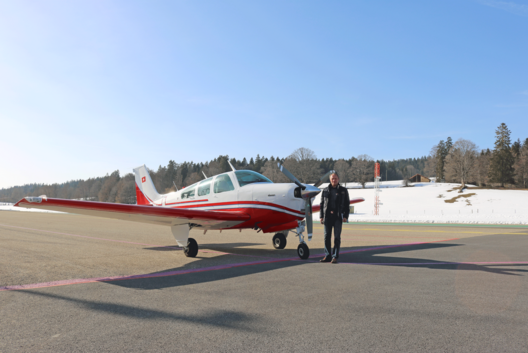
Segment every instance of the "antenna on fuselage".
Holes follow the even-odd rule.
[[[208,178],[204,172],[202,171],[203,174],[206,179]]]
[[[230,162],[228,159],[227,161],[230,166],[232,170],[232,171],[236,171],[236,170]]]
[[[179,191],[174,181],[173,182],[173,183],[177,191]]]

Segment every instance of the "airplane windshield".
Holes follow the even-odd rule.
[[[240,187],[253,183],[272,183],[272,181],[260,174],[253,171],[245,170],[243,171],[235,171],[235,174],[239,183]]]

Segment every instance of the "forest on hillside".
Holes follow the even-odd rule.
[[[335,160],[331,158],[317,159],[313,151],[306,148],[299,148],[286,158],[264,157],[258,155],[254,158],[238,160],[222,154],[213,160],[203,163],[185,162],[178,164],[171,159],[165,167],[161,165],[155,170],[148,169],[158,192],[165,193],[190,185],[205,178],[204,175],[211,176],[231,170],[228,161],[238,170],[251,170],[261,173],[274,182],[290,182],[277,167],[278,162],[284,163],[285,167],[289,170],[303,183],[313,183],[330,170],[337,170],[343,182],[357,182],[364,183],[372,180],[375,160],[366,155],[362,155],[348,159]],[[30,184],[3,189],[0,189],[0,202],[15,202],[26,196],[48,195],[48,197],[134,204],[136,202],[134,174],[130,173],[123,175],[117,170],[110,174],[85,180],[76,180],[48,185],[44,184]],[[423,172],[428,157],[422,157],[387,161],[380,160],[383,180],[398,180]]]
[[[336,170],[342,184],[349,182],[365,183],[374,180],[374,164],[379,161],[382,180],[407,180],[416,173],[431,177],[436,177],[438,182],[474,183],[482,186],[489,185],[514,186],[526,188],[528,176],[528,137],[523,143],[519,140],[512,143],[510,139],[510,132],[505,124],[501,124],[496,131],[495,149],[479,150],[473,142],[460,138],[454,143],[450,137],[433,146],[429,155],[418,158],[399,159],[390,161],[376,160],[367,155],[335,160],[331,158],[318,159],[314,152],[306,147],[298,148],[285,158],[257,156],[253,158],[240,160],[223,155],[204,163],[184,162],[179,164],[171,160],[165,165],[149,171],[158,192],[165,193],[190,185],[205,178],[231,170],[228,161],[238,170],[251,170],[261,173],[276,183],[290,182],[276,166],[279,161],[303,183],[313,183],[330,170]],[[106,176],[49,185],[41,184],[30,184],[0,189],[0,202],[16,202],[26,196],[48,195],[48,197],[134,204],[136,200],[135,191],[135,179],[132,173],[122,174],[117,170]]]

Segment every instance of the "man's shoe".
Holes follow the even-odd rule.
[[[333,257],[335,258],[332,258],[331,263],[337,263],[337,261],[338,263],[337,258]]]
[[[319,261],[321,262],[331,262],[331,258],[328,256],[324,257],[324,258]]]

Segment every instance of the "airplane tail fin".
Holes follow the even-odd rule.
[[[157,191],[145,165],[138,167],[133,169],[135,174],[136,192],[137,205],[148,205],[152,204],[157,200],[161,198],[161,195]]]

